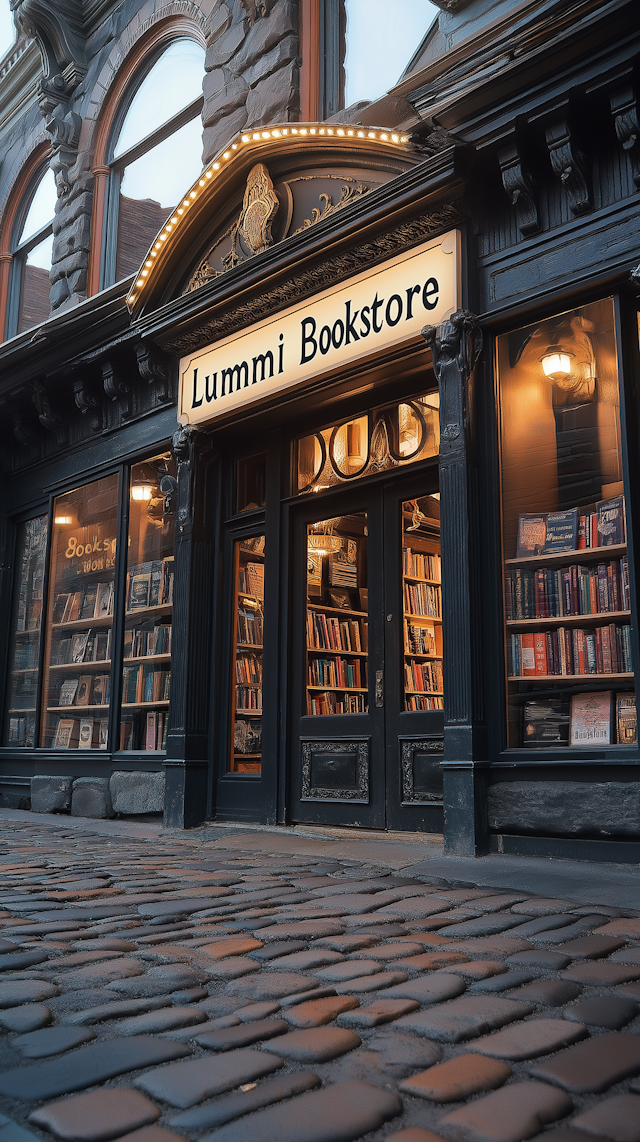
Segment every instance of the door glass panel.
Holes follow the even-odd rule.
[[[368,712],[368,598],[367,575],[367,514],[363,512],[315,522],[307,526],[306,713],[312,715],[355,714]]]
[[[118,747],[122,750],[160,751],[166,749],[166,742],[171,676],[172,614],[174,577],[175,467],[171,453],[165,453],[132,467],[131,472],[124,642],[122,701]]]
[[[106,749],[110,693],[111,641],[114,607],[114,585],[118,492],[118,476],[111,475],[58,497],[54,500],[43,695],[44,715],[42,720],[41,745],[52,748]]]
[[[405,711],[443,710],[442,614],[441,597],[440,518],[439,494],[404,501],[402,509],[403,526],[402,535],[404,666]]]
[[[43,605],[43,588],[47,527],[47,515],[24,522],[18,532],[16,563],[17,572],[11,630],[11,645],[8,708],[3,741],[4,746],[34,747],[40,637]]]
[[[232,654],[231,677],[232,709],[229,771],[236,773],[260,774],[262,749],[262,695],[263,675],[265,535],[259,535],[234,542],[234,594],[236,613]]]

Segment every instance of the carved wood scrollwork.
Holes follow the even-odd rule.
[[[111,360],[104,360],[101,365],[103,386],[105,394],[112,402],[119,402],[121,409],[121,415],[124,420],[131,415],[131,397],[129,385],[125,382],[119,362]]]
[[[338,202],[334,203],[331,195],[327,193],[320,194],[319,200],[323,205],[322,209],[313,208],[311,218],[304,221],[293,233],[295,235],[300,233],[328,217],[368,192],[370,188],[363,182],[352,185],[343,184]]]
[[[635,92],[630,84],[610,94],[610,104],[614,119],[616,134],[618,141],[628,157],[632,168],[632,175],[635,185],[640,189],[640,123]]]
[[[67,420],[61,413],[48,390],[41,383],[35,383],[33,393],[33,400],[38,414],[38,418],[43,427],[54,434],[59,445],[64,445],[67,441],[68,431]]]
[[[91,381],[82,374],[73,380],[73,393],[76,406],[89,421],[92,431],[97,431],[101,428],[100,401],[94,391]]]
[[[140,343],[136,348],[136,355],[140,376],[152,386],[155,403],[160,404],[165,403],[171,399],[170,388],[170,365],[167,358],[154,348],[144,343]]]
[[[512,141],[497,154],[504,188],[515,210],[518,227],[523,237],[539,232],[540,226],[533,179],[523,162],[516,142]]]
[[[553,171],[558,177],[567,195],[571,212],[578,217],[592,209],[587,181],[585,156],[575,145],[569,124],[566,120],[561,120],[547,127],[545,134]]]

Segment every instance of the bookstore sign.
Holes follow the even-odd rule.
[[[455,230],[442,237],[412,250],[355,277],[339,287],[326,290],[312,299],[180,360],[179,422],[185,425],[209,421],[306,382],[336,368],[365,359],[397,345],[419,338],[422,327],[441,323],[459,307],[459,234]]]

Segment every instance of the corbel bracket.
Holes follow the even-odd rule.
[[[587,181],[585,156],[576,146],[572,136],[570,125],[566,119],[562,119],[547,127],[545,133],[546,141],[553,170],[559,179],[567,195],[572,213],[577,217],[592,209]]]
[[[633,179],[636,187],[640,188],[640,124],[636,96],[632,85],[628,84],[612,93],[610,97],[610,105],[614,120],[616,134],[618,141],[628,157],[631,165]]]
[[[68,425],[67,420],[59,411],[49,392],[42,383],[36,383],[33,392],[33,400],[38,414],[38,418],[43,427],[54,434],[58,445],[65,445],[68,440]]]
[[[518,228],[523,236],[528,236],[536,233],[540,230],[540,226],[534,181],[522,160],[517,142],[513,139],[497,153],[504,188],[515,210]]]
[[[95,391],[93,383],[83,374],[77,376],[73,381],[73,391],[75,404],[84,417],[88,419],[92,429],[96,433],[101,427],[100,407],[101,403]]]
[[[125,382],[120,363],[110,359],[106,359],[101,364],[103,388],[107,398],[113,402],[118,402],[121,408],[121,415],[124,420],[131,415],[131,399],[130,386]]]
[[[140,375],[149,385],[153,386],[154,396],[156,404],[162,404],[167,402],[171,399],[170,388],[170,359],[153,347],[141,341],[136,348],[136,356]]]

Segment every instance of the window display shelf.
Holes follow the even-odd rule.
[[[508,675],[509,682],[520,682],[535,683],[539,682],[559,684],[581,682],[612,682],[633,680],[634,673],[625,673],[595,674],[595,673],[571,675]]]
[[[47,708],[48,713],[59,713],[63,712],[71,716],[82,716],[86,711],[95,710],[109,710],[109,704],[91,705],[76,706],[72,705],[68,706],[52,706]]]
[[[134,608],[125,612],[126,619],[148,618],[172,613],[172,602],[149,607]]]
[[[171,660],[171,653],[161,653],[163,654],[140,655],[123,658],[123,664],[133,664],[143,662],[148,663]]]
[[[629,618],[631,614],[630,610],[591,613],[580,615],[571,615],[555,617],[518,619],[506,619],[506,627],[522,627],[526,628],[534,626],[547,625],[559,626],[568,625],[580,625],[590,622],[600,623],[604,620],[613,620],[621,618]]]
[[[440,617],[423,614],[415,614],[411,612],[404,612],[404,618],[410,619],[428,623],[442,625],[442,618]]]
[[[405,693],[415,695],[437,696],[442,697],[444,692],[440,690],[411,690],[405,689]]]
[[[356,651],[345,649],[336,649],[308,646],[307,646],[307,650],[311,654],[322,656],[327,655],[334,655],[352,657],[357,657],[368,658],[368,651]]]
[[[109,658],[104,660],[94,660],[72,663],[51,664],[48,669],[51,671],[61,670],[67,671],[82,670],[83,672],[86,668],[93,667],[110,667],[111,663]]]
[[[262,708],[261,710],[246,708],[237,707],[235,712],[244,716],[262,717],[263,713]]]
[[[614,557],[626,554],[627,550],[627,544],[619,544],[596,548],[587,548],[575,549],[560,553],[546,554],[505,559],[505,566],[516,566],[525,565],[530,566],[550,564],[555,565],[565,562],[573,563],[589,560],[601,560],[607,557]]]
[[[368,693],[368,687],[357,687],[335,686],[330,686],[308,685],[307,688],[309,690],[325,692],[329,691],[342,693],[343,692],[355,692]]]
[[[122,703],[122,709],[132,710],[162,706],[169,707],[169,699],[160,699],[155,701],[134,703]]]
[[[404,656],[406,658],[436,661],[443,661],[443,655],[434,654],[418,653],[408,650],[405,647]]]
[[[312,603],[308,603],[308,609],[312,611],[318,611],[328,613],[354,616],[366,618],[368,617],[368,613],[363,611],[359,611],[338,607],[333,607]]]
[[[113,623],[113,614],[107,616],[96,618],[78,619],[62,623],[51,623],[51,631],[76,630],[85,630],[100,626],[111,626]]]
[[[407,574],[403,574],[403,580],[414,582],[420,582],[437,587],[441,587],[441,581],[435,579],[425,578],[418,576]]]

